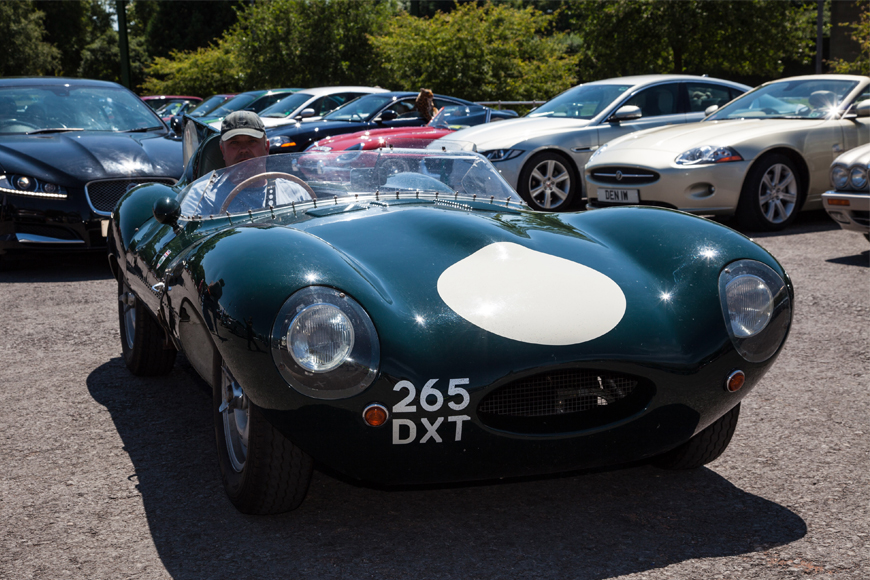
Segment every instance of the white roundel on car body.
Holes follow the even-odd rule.
[[[612,279],[598,271],[578,263],[508,242],[497,242],[489,245],[447,268],[438,279],[437,290],[444,302],[461,317],[484,330],[503,337],[527,343],[558,346],[586,342],[601,336],[613,329],[624,316],[626,305],[625,294]]]

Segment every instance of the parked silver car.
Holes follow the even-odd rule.
[[[429,148],[474,150],[485,155],[533,209],[548,211],[564,211],[572,209],[573,201],[583,196],[583,168],[592,153],[611,139],[636,131],[663,125],[683,124],[702,120],[709,106],[723,105],[751,88],[745,85],[715,78],[686,75],[645,75],[609,79],[582,84],[562,93],[522,118],[489,125],[482,125],[458,131],[433,142]]]
[[[822,195],[825,210],[843,229],[862,233],[870,242],[870,175],[870,143],[842,154],[832,163],[830,171],[831,183],[833,188]]]
[[[870,76],[828,74],[793,77],[765,83],[712,114],[700,123],[679,127],[659,127],[619,138],[599,149],[586,165],[586,180],[589,191],[587,209],[624,204],[657,205],[705,215],[735,216],[742,227],[751,230],[777,230],[787,227],[802,209],[822,209],[821,195],[828,188],[830,163],[841,153],[870,142]]]

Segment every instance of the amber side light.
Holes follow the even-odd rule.
[[[742,388],[745,383],[745,376],[744,372],[739,370],[732,373],[728,378],[726,382],[726,389],[730,392],[735,392]]]
[[[387,411],[381,404],[371,404],[364,410],[363,415],[364,420],[369,426],[378,427],[385,424],[389,416]]]
[[[850,201],[847,199],[828,199],[827,201],[829,205],[844,206],[850,206]]]

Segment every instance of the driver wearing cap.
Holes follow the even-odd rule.
[[[226,166],[230,166],[249,159],[268,155],[269,149],[264,126],[260,118],[256,113],[249,111],[234,111],[224,118],[221,125],[221,136],[220,147]]]

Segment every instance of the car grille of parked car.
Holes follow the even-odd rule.
[[[644,169],[625,167],[600,167],[590,172],[590,176],[595,182],[626,186],[652,183],[659,179],[659,173]]]
[[[517,380],[497,389],[485,397],[478,406],[477,413],[482,423],[495,428],[527,433],[550,433],[570,431],[594,427],[618,420],[643,408],[652,397],[652,385],[646,381],[617,373],[580,369],[547,372]]]
[[[127,179],[94,181],[87,184],[85,189],[90,205],[98,214],[109,215],[112,211],[117,203],[131,187],[144,183],[163,183],[169,185],[173,185],[177,180],[169,178],[133,178]]]
[[[857,223],[864,226],[870,226],[870,212],[866,211],[856,210],[850,212],[851,218]]]

